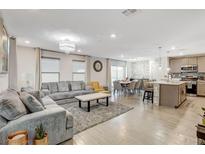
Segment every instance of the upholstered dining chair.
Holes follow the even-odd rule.
[[[138,80],[135,85],[135,91],[137,91],[140,95],[141,86],[142,80]]]
[[[123,88],[120,83],[120,81],[113,81],[113,92],[115,95],[115,92],[120,93],[122,92]]]
[[[129,94],[134,94],[135,90],[135,86],[137,82],[135,81],[133,81],[129,84],[128,84],[127,88],[126,88]]]

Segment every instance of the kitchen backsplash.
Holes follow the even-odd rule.
[[[205,73],[171,73],[172,78],[181,78],[183,76],[193,75],[194,76],[198,76],[198,79],[205,80]]]

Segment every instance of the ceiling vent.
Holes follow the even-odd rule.
[[[127,9],[123,11],[122,14],[124,14],[126,16],[130,16],[134,15],[137,11],[137,9]]]

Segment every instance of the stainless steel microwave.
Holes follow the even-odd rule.
[[[198,66],[196,65],[183,65],[185,66],[181,66],[181,72],[183,73],[187,73],[198,72]]]

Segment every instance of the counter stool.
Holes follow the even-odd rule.
[[[149,88],[151,89],[148,89],[144,90],[143,101],[144,103],[145,98],[147,100],[151,100],[153,105],[154,92],[153,89]]]
[[[154,88],[153,84],[148,81],[144,81],[143,85],[144,83],[144,88],[143,86],[144,90],[143,101],[144,102],[145,98],[147,100],[151,100],[151,101],[153,105],[154,93]]]

